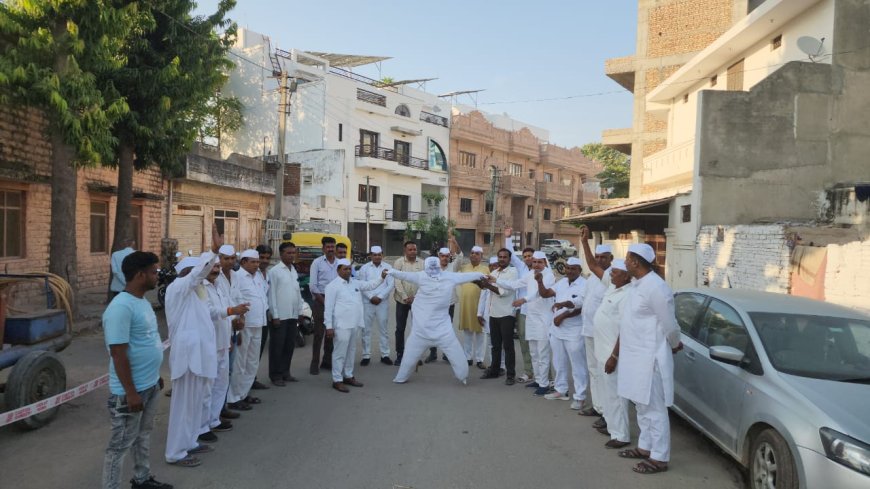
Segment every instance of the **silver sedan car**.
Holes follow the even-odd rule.
[[[712,440],[748,470],[752,489],[771,488],[870,488],[870,317],[850,309],[819,301],[786,295],[742,290],[698,288],[678,291],[675,295],[676,314],[682,333],[683,351],[675,356],[675,397],[673,410]]]

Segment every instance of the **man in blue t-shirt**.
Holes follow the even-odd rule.
[[[159,371],[163,358],[163,351],[157,327],[157,320],[150,302],[143,297],[147,291],[155,288],[157,284],[157,265],[160,259],[153,253],[136,251],[123,258],[122,269],[126,282],[125,289],[113,299],[105,311],[102,319],[105,341],[110,355],[109,368],[109,383],[110,393],[108,404],[112,424],[111,436],[104,460],[102,487],[106,489],[119,488],[124,456],[130,448],[134,458],[134,474],[131,484],[133,489],[172,489],[171,485],[156,481],[150,472],[149,453],[151,432],[157,407],[158,391],[164,386]]]

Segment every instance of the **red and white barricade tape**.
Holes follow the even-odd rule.
[[[0,427],[28,418],[46,411],[96,390],[101,387],[107,385],[110,377],[106,374],[100,377],[58,394],[23,407],[4,413],[0,413]],[[162,343],[163,351],[169,347],[169,341],[167,340]]]

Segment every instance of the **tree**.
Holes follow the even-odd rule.
[[[406,226],[405,236],[406,240],[411,240],[415,239],[418,232],[420,235],[421,247],[429,246],[434,249],[437,246],[446,243],[450,234],[456,234],[455,227],[455,222],[437,214],[440,203],[444,200],[445,196],[438,192],[423,192],[421,195],[422,199],[427,203],[429,211],[426,217],[422,216],[414,221],[409,221]]]
[[[128,110],[127,104],[111,83],[97,77],[97,73],[118,69],[127,61],[117,54],[141,20],[138,2],[115,3],[109,0],[69,1],[45,0],[9,0],[0,5],[0,103],[32,107],[41,111],[48,119],[48,136],[52,145],[51,166],[51,236],[49,248],[49,271],[65,278],[76,289],[78,285],[76,251],[76,167],[98,165],[111,160],[116,144],[111,128]]]
[[[203,143],[214,141],[220,154],[222,136],[239,130],[244,124],[243,114],[244,106],[237,97],[223,97],[220,92],[216,92],[205,104],[204,117],[198,130],[198,140]]]
[[[586,157],[598,162],[604,166],[604,170],[595,176],[601,180],[602,187],[609,190],[609,197],[613,198],[628,197],[629,193],[630,171],[630,158],[626,155],[612,148],[605,146],[600,143],[588,143],[581,147],[581,151]]]
[[[183,165],[184,159],[208,113],[202,109],[226,80],[226,71],[234,65],[226,56],[235,35],[235,25],[226,19],[226,13],[234,7],[236,0],[221,0],[215,14],[205,17],[191,15],[196,3],[188,0],[152,0],[146,3],[139,31],[129,39],[119,54],[128,60],[127,64],[99,74],[109,84],[115,86],[126,99],[130,110],[114,125],[113,132],[119,141],[117,156],[118,174],[118,188],[112,251],[120,249],[127,238],[131,237],[131,209],[134,171],[156,164],[167,174],[175,174]]]

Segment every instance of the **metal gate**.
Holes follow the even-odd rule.
[[[190,249],[195,256],[201,254],[203,239],[203,216],[197,215],[181,215],[175,214],[173,218],[170,231],[171,237],[177,239],[178,243],[178,250],[186,254]]]

